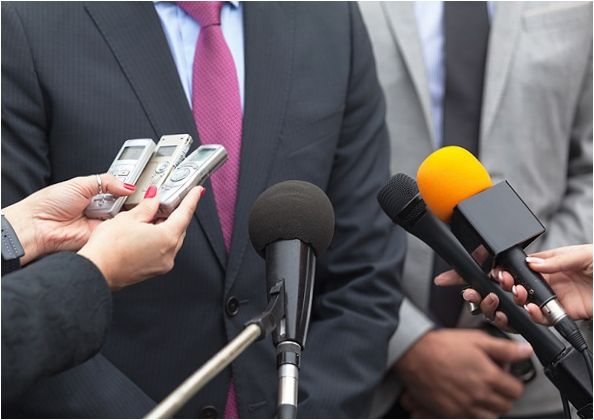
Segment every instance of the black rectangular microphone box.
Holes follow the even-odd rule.
[[[470,253],[480,245],[484,245],[492,255],[496,256],[505,251],[516,246],[524,248],[546,231],[545,227],[533,213],[507,181],[503,181],[486,190],[458,203],[454,210],[451,222],[451,230]]]

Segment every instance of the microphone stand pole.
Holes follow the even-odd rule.
[[[293,419],[297,418],[298,395],[299,371],[301,352],[301,346],[297,343],[293,341],[282,341],[277,346],[278,390],[278,405],[275,419]]]
[[[148,419],[155,419],[172,418],[183,406],[213,378],[223,370],[254,342],[262,339],[276,328],[280,319],[284,316],[285,298],[284,282],[280,281],[271,289],[268,307],[261,315],[249,321],[243,331],[205,364],[189,377],[167,397],[143,418]]]

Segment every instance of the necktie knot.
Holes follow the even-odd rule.
[[[176,3],[203,28],[215,25],[221,25],[221,11],[224,1],[177,1]]]

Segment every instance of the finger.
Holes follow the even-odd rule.
[[[196,187],[189,191],[180,204],[171,214],[165,222],[161,226],[172,231],[174,233],[179,236],[185,231],[193,216],[199,200],[205,189],[202,187]]]
[[[490,419],[494,419],[498,418],[498,415],[490,410],[481,408],[482,407],[475,407],[471,409],[472,416],[473,418]]]
[[[465,284],[463,277],[459,276],[457,272],[453,270],[450,270],[445,272],[438,275],[434,280],[435,284],[439,286],[445,286]]]
[[[152,198],[146,198],[142,200],[139,204],[132,209],[126,212],[120,213],[115,217],[128,217],[134,220],[147,223],[152,222],[155,218],[159,208],[159,200],[158,195]]]
[[[413,398],[409,392],[404,392],[400,399],[400,404],[403,409],[411,413],[414,411],[417,406],[414,402]]]
[[[484,400],[479,400],[475,407],[478,410],[482,410],[487,413],[479,418],[490,418],[489,415],[493,418],[497,418],[496,413],[506,413],[512,408],[512,404],[509,398],[504,397],[500,394],[496,392],[490,392],[485,396]],[[474,415],[477,416],[478,413],[475,411]]]
[[[543,325],[550,325],[550,323],[541,310],[537,305],[533,303],[528,303],[530,304],[525,305],[525,309],[527,310],[531,317],[534,321]]]
[[[525,288],[521,285],[515,285],[513,286],[512,287],[512,292],[514,300],[515,303],[522,306],[527,302],[528,297],[528,293]]]
[[[475,290],[471,288],[467,288],[463,290],[463,297],[466,301],[474,303],[478,305],[479,305],[482,299],[479,293]]]
[[[522,382],[510,374],[506,373],[498,366],[497,367],[499,374],[494,375],[492,380],[489,383],[493,390],[502,396],[514,400],[518,399],[523,393],[524,389]]]
[[[575,248],[581,247],[579,246],[568,246],[556,248],[551,249],[529,254],[529,257],[534,257],[543,259],[547,259],[555,256],[573,252],[575,252]]]
[[[490,320],[494,320],[496,310],[499,304],[499,300],[497,296],[493,293],[489,293],[480,303],[481,312]]]
[[[511,291],[515,281],[513,277],[509,272],[502,270],[498,269],[497,274],[498,281],[502,288],[507,291]]]
[[[132,194],[135,190],[135,186],[131,184],[125,184],[113,175],[105,173],[98,176],[101,178],[101,190],[105,193],[109,193],[116,196],[127,196]],[[99,193],[99,184],[96,175],[89,175],[91,176],[78,177],[66,182],[74,182],[84,196],[90,199],[91,198]]]
[[[568,253],[558,254],[546,259],[532,256],[526,257],[529,267],[534,270],[543,273],[553,273],[565,271],[572,271],[581,269],[585,264],[583,256],[576,252],[574,253]]]
[[[430,412],[426,410],[421,408],[421,409],[414,410],[410,412],[410,418],[417,419],[426,419],[435,418],[435,415]]]
[[[484,336],[477,344],[494,360],[500,362],[515,362],[527,359],[533,354],[533,350],[530,344],[512,341],[512,340],[497,338],[489,336]]]
[[[517,333],[514,329],[509,326],[508,319],[506,314],[500,311],[496,311],[495,314],[494,322],[495,324],[499,329],[513,333]]]

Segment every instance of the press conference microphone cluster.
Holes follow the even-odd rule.
[[[480,245],[484,246],[495,259],[496,264],[510,272],[516,281],[527,290],[529,300],[539,306],[547,318],[560,334],[580,352],[587,350],[587,344],[575,322],[565,312],[552,289],[540,274],[530,269],[525,259],[526,255],[523,249],[545,231],[544,227],[507,181],[494,185],[487,171],[473,155],[463,148],[456,146],[448,146],[435,151],[422,162],[417,173],[418,188],[427,205],[442,221],[450,223],[452,232],[469,251]]]
[[[299,371],[301,355],[305,345],[309,323],[314,286],[316,256],[323,254],[331,242],[334,231],[334,213],[332,205],[324,192],[313,184],[301,181],[286,181],[274,185],[262,193],[253,205],[249,221],[249,234],[254,248],[266,261],[266,281],[268,293],[268,306],[264,312],[246,323],[245,329],[223,349],[193,374],[144,418],[170,418],[194,395],[253,343],[273,332],[273,342],[277,350],[277,364],[279,375],[279,388],[277,418],[296,418],[297,412]]]
[[[446,225],[436,218],[427,208],[426,204],[420,194],[415,180],[405,174],[398,174],[391,178],[378,194],[378,200],[385,213],[397,224],[429,246],[460,274],[464,279],[484,297],[490,293],[494,293],[498,296],[500,303],[499,309],[508,316],[509,324],[527,339],[532,345],[536,354],[544,365],[551,363],[564,351],[564,345],[544,327],[534,324],[526,312],[517,307],[507,294],[488,278],[479,265],[470,255]]]
[[[545,368],[545,373],[551,381],[569,400],[579,411],[581,417],[592,417],[592,393],[591,380],[586,371],[592,367],[584,366],[584,361],[575,350],[565,348],[564,344],[545,327],[534,324],[526,312],[514,304],[509,295],[492,282],[447,225],[439,220],[428,210],[425,202],[421,196],[415,180],[404,174],[396,174],[378,194],[378,200],[385,213],[396,223],[428,245],[447,262],[474,288],[484,297],[490,293],[497,294],[500,303],[498,309],[506,314],[510,325],[531,343],[537,356]],[[451,190],[445,194],[452,194]]]

